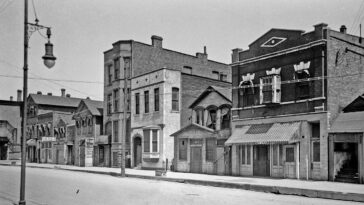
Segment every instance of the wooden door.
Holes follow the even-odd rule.
[[[134,167],[136,167],[142,163],[142,149],[141,138],[139,137],[135,137],[134,140]]]
[[[195,173],[201,173],[202,171],[202,149],[199,145],[198,147],[191,147],[191,157],[190,168],[190,172]]]
[[[257,145],[255,146],[254,147],[254,156],[253,154],[254,159],[253,164],[253,175],[256,176],[270,176],[270,170],[269,151],[269,146],[267,145]]]
[[[287,178],[296,178],[296,147],[293,145],[288,145],[284,147],[284,177]]]

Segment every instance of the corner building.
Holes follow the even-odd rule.
[[[208,60],[205,48],[203,53],[196,53],[196,55],[190,55],[162,48],[163,39],[158,36],[151,36],[151,45],[131,40],[115,42],[113,48],[104,52],[104,120],[105,134],[111,137],[111,166],[119,168],[121,157],[121,147],[123,128],[123,109],[124,91],[128,92],[127,107],[128,113],[126,135],[126,167],[134,167],[142,169],[167,169],[173,164],[174,148],[174,139],[169,135],[191,122],[192,114],[188,107],[208,85],[231,86],[231,74],[228,64]],[[127,80],[127,89],[124,89],[124,80]]]
[[[346,33],[346,26],[341,26],[340,32],[331,29],[322,23],[314,26],[314,30],[309,32],[299,30],[277,29],[272,29],[250,44],[247,50],[233,49],[232,56],[232,82],[233,86],[232,135],[224,145],[232,147],[232,175],[306,179],[327,180],[329,175],[328,144],[328,131],[341,110],[356,97],[364,92],[364,81],[362,75],[363,63],[361,54],[364,50],[360,38]]]

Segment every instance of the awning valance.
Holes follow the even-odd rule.
[[[242,144],[285,144],[297,142],[299,139],[299,134],[301,122],[286,122],[284,123],[258,124],[254,125],[247,125],[240,128],[235,129],[231,136],[225,143],[225,145]]]

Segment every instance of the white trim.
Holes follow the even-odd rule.
[[[271,37],[271,38],[262,44],[261,47],[274,47],[285,41],[287,38],[279,37]],[[277,39],[282,40],[276,44],[272,45],[265,45],[265,44],[270,42],[271,41],[275,39]]]
[[[232,116],[232,121],[236,122],[237,121],[246,121],[255,120],[266,119],[275,118],[290,117],[294,116],[307,115],[318,114],[327,113],[327,111],[320,111],[318,112],[312,112],[300,113],[290,114],[282,115],[268,116],[262,117],[248,118],[240,119],[238,115],[236,115]],[[234,117],[238,118],[239,119],[234,119]]]

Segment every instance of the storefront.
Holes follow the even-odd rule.
[[[93,149],[93,155],[94,159],[93,162],[93,166],[108,167],[110,166],[110,146],[111,148],[110,141],[110,136],[106,135],[98,135],[100,136],[96,136],[96,138]]]

